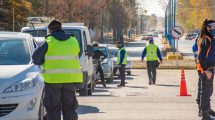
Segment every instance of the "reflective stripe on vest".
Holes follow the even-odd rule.
[[[83,72],[79,69],[56,69],[52,70],[43,70],[43,73],[51,74],[60,73],[81,73]]]
[[[157,51],[158,47],[156,45],[152,44],[151,44],[146,47],[147,54],[146,52],[147,61],[154,61],[158,60]]]
[[[123,46],[118,52],[117,63],[119,66],[121,59],[121,55],[120,54],[123,49],[125,52],[124,60],[123,60],[122,64],[125,65],[127,64],[127,52],[125,48]]]
[[[77,56],[45,56],[45,60],[76,60],[80,57]]]
[[[79,54],[80,50],[78,41],[73,37],[71,37],[67,40],[63,41],[60,41],[53,37],[54,36],[50,36],[46,38],[46,42],[48,43],[48,48],[47,52],[45,56],[45,62],[43,65],[43,76],[46,83],[82,83],[83,81],[83,75],[79,59]]]

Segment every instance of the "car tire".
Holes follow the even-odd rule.
[[[113,74],[111,74],[110,78],[107,78],[106,81],[108,83],[112,83],[113,81]]]
[[[129,71],[128,70],[127,75],[131,75],[131,71]]]
[[[47,120],[45,116],[45,107],[43,102],[44,96],[44,92],[43,90],[42,96],[40,102],[39,110],[38,115],[38,120]]]
[[[84,87],[80,89],[79,90],[79,95],[82,96],[88,96],[88,84],[87,86],[88,79],[87,81],[88,77],[88,74],[85,74],[84,76],[84,80],[85,84],[84,82]]]

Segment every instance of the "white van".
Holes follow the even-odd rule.
[[[93,61],[92,59],[93,49],[91,45],[91,41],[89,33],[88,28],[82,24],[68,23],[62,25],[63,30],[67,33],[72,35],[75,36],[79,43],[81,52],[80,53],[80,59],[82,67],[84,77],[84,82],[81,86],[79,90],[80,97],[81,96],[83,96],[92,95],[92,91],[94,90],[96,83],[95,84],[94,71]],[[32,34],[37,42],[41,43],[41,41],[44,41],[47,34],[47,26],[40,26],[38,27],[26,27],[22,28],[21,32],[25,33],[29,33]]]

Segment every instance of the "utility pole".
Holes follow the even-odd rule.
[[[101,32],[101,40],[103,40],[103,36],[104,28],[104,7],[103,5],[101,10],[102,14],[102,19]]]
[[[48,14],[48,0],[45,0],[45,15],[47,18]]]
[[[13,6],[13,12],[12,10],[13,18],[13,33],[15,30],[15,10]]]

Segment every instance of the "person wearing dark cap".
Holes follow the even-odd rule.
[[[116,47],[119,48],[118,53],[117,59],[117,63],[116,63],[119,67],[121,82],[119,86],[118,84],[118,87],[122,87],[125,86],[125,69],[127,62],[127,52],[125,48],[126,47],[124,47],[122,42],[118,41],[116,44]]]
[[[78,103],[76,97],[76,90],[78,86],[83,82],[83,75],[80,63],[79,56],[80,49],[79,44],[75,37],[67,34],[62,30],[61,24],[58,20],[54,20],[49,23],[48,27],[50,34],[46,37],[46,41],[35,50],[32,57],[34,64],[38,65],[42,65],[42,73],[44,78],[45,84],[44,93],[45,91],[44,101],[44,105],[47,111],[46,118],[48,120],[61,120],[61,112],[62,112],[64,120],[78,120],[78,116],[76,112],[77,106],[78,108]]]
[[[103,68],[102,70],[101,63],[103,61],[100,60],[102,56],[104,60],[105,59],[105,55],[100,51],[98,47],[99,47],[99,44],[97,42],[93,42],[92,45],[93,49],[94,47],[94,52],[93,59],[97,60],[98,62],[97,70],[96,71],[96,75],[99,71],[101,79],[101,80],[103,87],[107,87],[106,86],[104,75]]]
[[[200,41],[198,51],[199,49],[199,55],[198,60],[199,64],[198,68],[201,72],[200,77],[202,84],[200,103],[203,117],[202,120],[214,120],[210,117],[213,116],[213,117],[215,116],[215,112],[211,109],[211,103],[210,105],[211,98],[213,91],[213,83],[215,64],[215,25],[215,21],[213,20],[209,20],[205,19],[203,23],[200,37],[201,39]]]
[[[156,70],[160,63],[162,64],[162,57],[158,46],[154,44],[154,42],[153,38],[150,38],[149,43],[149,45],[145,47],[144,51],[143,51],[141,60],[143,63],[143,61],[146,55],[147,59],[147,69],[149,80],[149,85],[151,85],[156,83]],[[158,60],[159,58],[160,62],[159,64]]]

